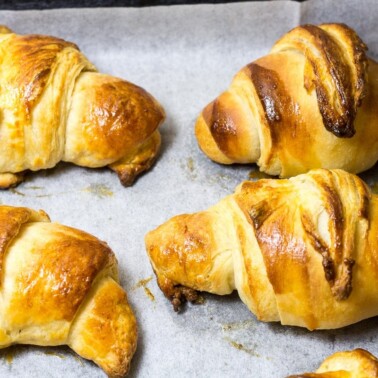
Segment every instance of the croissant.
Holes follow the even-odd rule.
[[[186,299],[194,303],[198,298],[197,291],[205,291],[221,295],[229,294],[236,289],[245,304],[261,321],[279,321],[283,324],[306,327],[311,330],[339,328],[378,315],[378,207],[378,196],[372,194],[363,181],[356,176],[341,170],[317,169],[293,178],[279,180],[269,179],[242,182],[233,195],[226,197],[214,206],[205,211],[177,216],[146,235],[146,247],[161,290],[171,301],[176,311]]]
[[[38,35],[17,35],[5,27],[0,27],[1,72],[0,77],[0,188],[7,188],[22,182],[24,170],[35,171],[54,167],[60,160],[91,168],[108,166],[117,173],[124,186],[131,185],[136,176],[149,168],[153,164],[160,146],[160,136],[158,127],[165,117],[164,111],[157,101],[143,89],[124,80],[97,72],[95,68],[79,50],[75,44],[54,37]]]
[[[268,174],[288,177],[303,173],[316,168],[343,169],[356,174],[373,166],[378,158],[378,66],[376,62],[366,57],[367,47],[354,31],[344,24],[324,24],[319,26],[303,25],[293,29],[276,42],[269,54],[251,63],[240,70],[233,79],[229,89],[204,108],[196,123],[195,132],[200,148],[211,159],[222,164],[243,163],[257,163],[260,169]]]
[[[297,375],[293,375],[287,378],[378,378],[378,360],[370,353],[362,349],[354,349],[356,350],[342,352],[338,352],[325,359],[319,368],[315,373],[308,373]]]
[[[136,349],[137,337],[137,327],[135,318],[127,300],[126,294],[119,284],[116,258],[107,244],[84,232],[55,223],[50,223],[47,213],[19,207],[0,206],[0,268],[1,282],[0,333],[0,349],[16,343],[49,346],[66,344],[82,357],[93,361],[103,369],[109,376],[120,377],[127,373],[131,359]]]

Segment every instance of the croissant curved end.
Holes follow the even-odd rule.
[[[157,156],[161,143],[158,128],[165,119],[165,112],[159,103],[145,90],[126,81],[101,74],[88,72],[82,74],[76,83],[72,106],[68,120],[66,151],[64,160],[83,166],[97,167],[109,165],[111,169],[117,172],[122,183],[126,186],[131,185],[136,176],[151,167]]]

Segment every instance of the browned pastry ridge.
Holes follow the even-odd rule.
[[[378,378],[378,359],[364,349],[354,349],[356,350],[342,352],[338,352],[326,358],[317,370],[316,373],[306,373],[297,375],[293,375],[287,378]]]
[[[354,31],[344,24],[324,24],[319,26],[303,25],[293,29],[276,42],[269,54],[247,65],[237,73],[228,89],[203,109],[197,121],[195,130],[199,145],[203,152],[214,161],[225,164],[240,163],[257,163],[261,170],[269,174],[290,177],[315,168],[342,169],[352,173],[357,173],[372,167],[378,159],[378,64],[366,56],[367,47]]]
[[[363,181],[356,176],[341,170],[317,169],[290,179],[266,179],[255,182],[247,181],[239,185],[235,192],[207,210],[201,212],[176,216],[146,235],[146,248],[161,289],[177,310],[184,300],[197,301],[197,291],[205,291],[221,295],[237,290],[241,299],[261,321],[279,321],[283,324],[306,327],[311,330],[339,328],[378,315],[378,196],[372,194]]]
[[[84,232],[55,223],[51,223],[46,213],[20,207],[0,206],[0,290],[1,294],[0,325],[0,348],[4,348],[12,344],[31,344],[45,346],[61,345],[66,344],[82,357],[93,361],[98,365],[111,377],[122,377],[127,373],[137,342],[137,326],[135,318],[127,300],[127,295],[118,282],[117,260],[107,244]]]
[[[156,100],[143,89],[124,80],[104,74],[98,73],[96,69],[79,50],[75,44],[54,37],[39,35],[17,35],[5,27],[0,27],[0,113],[0,188],[7,188],[22,182],[24,170],[35,171],[54,167],[60,160],[78,165],[92,168],[108,166],[117,173],[123,185],[131,185],[137,175],[151,167],[157,155],[160,145],[160,134],[157,128],[165,118],[164,110]]]

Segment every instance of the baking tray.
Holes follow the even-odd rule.
[[[313,0],[302,4],[287,1],[160,7],[136,9],[126,8],[32,11],[0,11],[0,21],[20,33],[38,33],[55,35],[75,42],[101,71],[125,78],[146,88],[164,105],[168,117],[162,128],[163,143],[160,157],[153,169],[142,177],[130,188],[122,188],[115,174],[106,169],[91,170],[61,163],[54,169],[29,175],[26,182],[13,190],[0,192],[0,203],[43,209],[50,215],[52,220],[85,230],[108,242],[118,257],[122,284],[127,291],[139,323],[139,339],[137,352],[132,362],[130,377],[282,377],[291,374],[315,369],[324,357],[336,351],[362,347],[378,355],[377,331],[378,317],[338,330],[308,332],[304,329],[258,322],[235,294],[225,297],[206,295],[204,305],[190,305],[180,314],[175,313],[156,285],[144,245],[144,234],[176,214],[205,209],[233,191],[237,184],[255,174],[256,166],[221,166],[210,161],[199,151],[193,132],[195,119],[205,105],[227,87],[236,71],[249,62],[266,53],[280,36],[299,23],[344,22],[355,28],[369,46],[371,57],[378,57],[378,2],[356,0],[339,2]],[[17,346],[0,351],[0,377],[105,377],[104,373],[95,365],[76,356],[66,347],[48,348]],[[376,191],[377,168],[362,175]]]

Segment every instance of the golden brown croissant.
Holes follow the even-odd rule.
[[[119,377],[126,374],[137,344],[137,327],[135,318],[127,300],[126,294],[119,284],[116,258],[107,244],[84,232],[55,223],[50,223],[47,215],[42,211],[37,212],[27,208],[0,206],[0,265],[1,287],[0,328],[0,349],[16,343],[49,346],[66,344],[82,357],[92,360],[110,376]]]
[[[0,78],[0,109],[1,113],[0,126],[0,188],[6,188],[16,184],[22,180],[22,172],[26,170],[34,171],[54,167],[60,160],[91,168],[107,166],[118,173],[121,182],[125,185],[130,185],[138,174],[149,168],[154,161],[160,146],[160,135],[157,128],[165,117],[163,109],[153,97],[140,87],[115,77],[99,73],[74,44],[54,37],[38,35],[18,35],[13,33],[3,26],[0,30],[1,71]]]
[[[352,29],[342,24],[324,24],[319,26],[309,25],[300,26],[285,34],[273,47],[269,54],[249,64],[236,74],[229,89],[204,108],[196,123],[196,135],[200,147],[206,155],[215,161],[224,164],[257,162],[262,172],[283,177],[293,176],[315,168],[339,168],[355,173],[368,169],[378,160],[378,70],[378,64],[365,56],[366,46]]]
[[[146,247],[160,287],[177,310],[183,300],[197,301],[196,291],[205,291],[221,295],[228,294],[236,289],[245,304],[261,321],[279,321],[283,324],[301,326],[311,329],[327,329],[345,326],[378,314],[378,196],[372,194],[360,178],[344,171],[319,169],[290,179],[274,180],[246,181],[239,186],[234,194],[226,197],[213,207],[199,213],[178,215],[146,235]]]
[[[338,352],[326,358],[316,372],[317,373],[308,373],[291,376],[287,378],[378,378],[378,360],[370,353],[362,349],[354,349],[356,350],[342,352]]]

